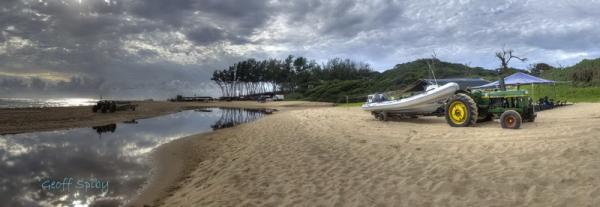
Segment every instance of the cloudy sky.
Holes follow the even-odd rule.
[[[369,63],[375,70],[386,70],[397,64],[429,56],[434,50],[442,60],[492,68],[499,66],[493,54],[504,45],[515,50],[516,54],[529,58],[527,63],[513,63],[513,67],[525,68],[530,64],[538,62],[567,66],[586,58],[600,58],[600,1],[590,0],[553,1],[541,0],[490,1],[444,0],[433,1],[419,0],[394,1],[390,0],[299,0],[295,1],[273,0],[72,0],[1,0],[0,8],[0,97],[39,94],[144,98],[148,97],[163,98],[177,93],[218,95],[209,80],[212,71],[246,58],[282,58],[288,55],[304,56],[321,62],[334,57],[348,58]]]

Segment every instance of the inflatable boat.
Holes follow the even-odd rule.
[[[369,95],[368,100],[362,107],[364,110],[374,112],[398,113],[410,115],[421,115],[432,114],[441,108],[445,103],[447,99],[454,95],[454,94],[459,88],[459,84],[452,82],[441,86],[435,85],[430,85],[426,87],[425,91],[416,95],[396,100],[388,100],[381,94],[377,94]]]

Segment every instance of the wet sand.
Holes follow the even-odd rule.
[[[502,129],[497,121],[480,124],[476,127],[460,128],[449,127],[443,118],[431,117],[384,122],[377,121],[358,107],[347,108],[343,107],[311,108],[300,110],[285,110],[250,123],[210,133],[183,138],[161,146],[155,153],[156,163],[160,169],[154,178],[161,188],[143,192],[133,206],[391,206],[600,206],[600,104],[583,103],[539,113],[535,123],[524,123],[519,131]]]

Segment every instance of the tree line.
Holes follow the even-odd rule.
[[[479,67],[472,67],[467,64],[452,63],[441,61],[434,57],[430,59],[421,59],[396,65],[392,68],[381,73],[372,70],[368,64],[347,59],[335,58],[320,64],[315,61],[302,57],[289,56],[284,59],[269,59],[263,60],[249,59],[238,62],[222,70],[218,70],[213,73],[212,80],[220,87],[223,97],[235,97],[272,92],[286,94],[286,98],[316,101],[343,102],[347,99],[351,101],[362,101],[369,93],[399,90],[418,79],[431,78],[434,70],[436,78],[457,78],[462,77],[483,78],[493,82],[502,76],[506,76],[518,72],[530,73],[537,76],[557,81],[570,81],[576,86],[600,86],[600,59],[590,60],[584,60],[577,64],[569,67],[554,67],[545,63],[537,63],[530,66],[529,70],[522,70],[509,67],[509,61],[513,59],[523,61],[527,59],[513,55],[511,49],[504,49],[495,55],[500,61],[501,67],[494,70],[486,69]]]
[[[335,80],[352,80],[368,78],[378,73],[373,71],[369,65],[361,62],[356,62],[349,59],[334,58],[322,64],[318,64],[315,60],[309,60],[303,57],[295,57],[291,55],[282,60],[278,59],[257,60],[252,58],[238,62],[230,66],[226,69],[214,71],[211,80],[215,82],[220,89],[223,97],[236,97],[270,92],[285,93],[303,92],[313,87],[326,81]]]
[[[554,67],[548,64],[544,63],[540,63],[536,64],[531,67],[531,73],[534,75],[557,81],[566,81],[570,82],[575,86],[600,86],[600,58],[591,60],[585,59],[576,64],[572,66],[566,67],[558,66],[560,67]]]

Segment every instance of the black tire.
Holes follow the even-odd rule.
[[[98,106],[96,105],[95,104],[92,108],[92,112],[96,113],[98,110]]]
[[[371,114],[372,116],[373,114],[373,117],[377,120],[379,120],[379,113],[377,112],[372,111]]]
[[[459,93],[453,96],[448,102],[445,108],[445,118],[448,124],[453,127],[462,127],[473,126],[476,124],[478,116],[478,108],[474,100],[469,96],[465,94]],[[451,117],[452,113],[456,113],[449,109],[454,105],[455,101],[457,104],[461,103],[465,106],[466,110],[465,114],[466,116],[462,122],[455,122]]]
[[[103,104],[100,109],[100,110],[102,113],[106,113],[108,111],[108,107],[104,104]]]
[[[521,125],[522,121],[522,119],[521,115],[517,112],[513,110],[508,110],[504,112],[503,112],[501,116],[500,117],[500,121],[502,128],[511,129],[519,129]]]
[[[388,121],[388,116],[387,112],[379,112],[378,117],[379,120],[382,121]]]
[[[372,114],[377,120],[382,121],[387,121],[388,117],[387,113],[385,112],[372,112]]]

